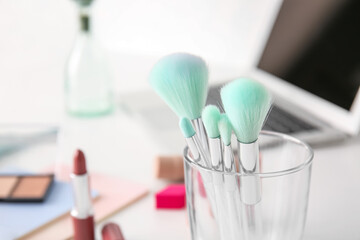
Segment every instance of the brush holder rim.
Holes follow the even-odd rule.
[[[294,137],[281,133],[270,131],[261,131],[259,138],[262,136],[268,136],[278,140],[277,142],[280,143],[285,141],[290,142],[301,147],[306,151],[307,155],[303,163],[295,167],[289,168],[284,170],[267,172],[257,173],[253,173],[249,175],[253,176],[258,176],[262,178],[266,178],[277,177],[290,174],[295,173],[302,170],[307,167],[311,166],[313,160],[314,154],[313,149],[306,143]],[[183,153],[184,159],[186,163],[199,170],[211,173],[215,173],[214,172],[225,175],[240,176],[246,176],[250,174],[238,173],[230,173],[207,168],[201,165],[197,162],[192,159],[189,155],[189,151],[187,146],[186,146]],[[277,144],[275,140],[271,145],[270,143],[269,146],[274,146],[273,144]]]

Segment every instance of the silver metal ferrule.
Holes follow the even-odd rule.
[[[243,173],[259,173],[259,150],[258,141],[256,140],[255,142],[247,144],[238,142],[239,156],[240,164],[240,172]]]
[[[220,138],[209,138],[209,145],[211,160],[212,168],[219,171],[223,171],[223,164],[222,153],[221,142]]]
[[[206,131],[201,118],[197,118],[192,120],[191,121],[198,136],[203,147],[204,151],[209,152],[209,148]]]
[[[259,161],[259,150],[258,141],[256,140],[255,142],[247,144],[238,142],[239,157],[240,165],[240,172],[242,173],[241,182],[241,197],[242,201],[246,204],[252,205],[258,203],[261,199],[261,188],[260,177],[256,174],[260,172]]]
[[[71,212],[71,215],[79,219],[85,219],[93,215],[93,210],[91,202],[91,197],[89,183],[89,179],[87,174],[79,175],[71,174],[70,176],[71,178],[73,189],[74,206]]]

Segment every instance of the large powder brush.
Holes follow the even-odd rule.
[[[270,109],[272,100],[271,101],[271,96],[267,89],[261,84],[253,80],[246,78],[240,78],[224,86],[221,90],[221,97],[224,108],[239,142],[246,143],[251,143],[257,140],[262,127]]]
[[[238,141],[238,150],[239,156],[241,177],[240,186],[240,195],[243,206],[242,212],[244,225],[246,225],[244,233],[246,239],[261,239],[262,227],[261,198],[261,180],[258,174],[260,170],[259,151],[258,138],[262,127],[271,107],[271,95],[263,85],[253,80],[245,78],[240,78],[224,86],[221,91],[221,97],[225,110],[230,121]]]
[[[185,117],[191,120],[205,150],[208,150],[206,135],[201,119],[201,112],[205,105],[208,91],[208,68],[205,62],[202,58],[186,53],[175,53],[164,57],[155,64],[150,74],[149,80],[152,87],[155,91],[178,116],[180,118]]]
[[[260,180],[256,175],[252,176],[252,174],[259,173],[259,149],[257,140],[262,127],[271,107],[271,96],[267,89],[261,84],[253,80],[246,78],[240,78],[224,86],[221,90],[221,98],[227,115],[230,121],[238,141],[238,147],[240,166],[240,172],[250,176],[243,178],[241,190],[242,199],[245,204],[255,204],[260,201],[261,197]]]

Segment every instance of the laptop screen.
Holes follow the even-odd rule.
[[[360,85],[360,0],[284,0],[277,19],[275,23],[258,66],[259,68],[291,83],[339,106],[349,111]]]

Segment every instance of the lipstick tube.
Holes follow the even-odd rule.
[[[70,176],[72,181],[74,201],[74,206],[71,212],[72,219],[74,231],[74,240],[95,240],[94,225],[93,210],[91,200],[90,188],[89,183],[89,178],[86,170],[86,166],[84,154],[79,150],[75,153],[74,162],[74,168],[73,172]]]

